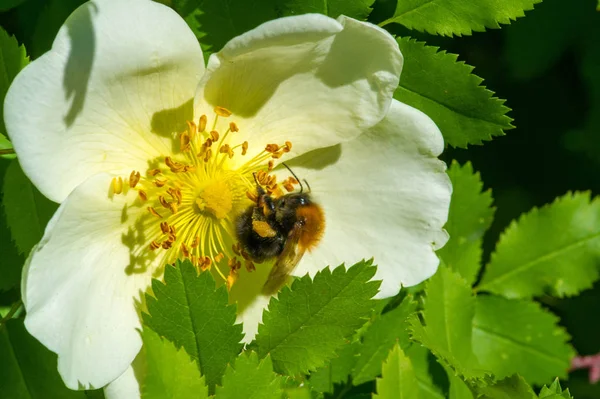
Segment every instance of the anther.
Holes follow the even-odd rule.
[[[294,187],[293,186],[290,182],[287,181],[283,183],[284,188],[289,192],[290,192],[294,191]]]
[[[285,152],[289,152],[292,148],[292,143],[289,141],[287,141],[286,140],[285,145],[287,149],[286,151],[285,149]]]
[[[265,151],[270,153],[274,153],[278,151],[279,150],[279,146],[276,144],[267,144],[265,148]]]
[[[162,216],[152,207],[147,207],[147,209],[150,213],[158,218],[162,219]]]
[[[166,222],[161,222],[160,225],[161,231],[164,233],[162,234],[166,234],[170,232],[168,223],[165,221]]]
[[[178,210],[178,209],[177,205],[178,204],[170,202],[172,203],[169,203],[169,207],[170,211],[174,214],[176,214]]]
[[[242,144],[242,155],[246,155],[248,148],[248,142],[246,141],[245,140]]]
[[[271,157],[275,159],[279,159],[283,155],[282,152],[274,152]]]
[[[148,174],[152,176],[156,176],[157,174],[161,173],[160,169],[152,169],[148,171]]]
[[[190,150],[190,143],[191,139],[189,135],[185,132],[180,135],[180,149],[183,153]],[[194,124],[194,128],[195,130],[195,126]]]
[[[141,200],[145,202],[147,199],[147,195],[145,191],[141,190],[140,191],[139,189],[138,194]]]
[[[154,241],[152,241],[149,246],[150,250],[155,250],[159,248],[160,248],[160,244],[158,242]]]
[[[245,265],[246,269],[248,272],[252,272],[256,270],[256,268],[254,264],[251,260],[246,260]]]
[[[226,285],[228,290],[230,290],[235,282],[236,282],[238,277],[238,273],[237,272],[232,270],[229,274],[226,281]]]
[[[140,180],[141,176],[140,172],[136,172],[135,170],[131,172],[129,179],[129,186],[132,188],[134,188]]]
[[[170,209],[170,203],[165,200],[163,196],[159,196],[158,198],[160,203],[164,208],[169,209]]]
[[[248,192],[247,190],[246,195],[252,202],[256,203],[258,201],[258,197],[256,195],[249,191]]]
[[[219,140],[219,134],[216,130],[212,130],[210,133],[210,137],[213,142],[215,142]]]
[[[273,160],[269,160],[268,165],[268,169],[269,171],[273,170],[274,166],[274,162]]]
[[[206,115],[202,115],[199,119],[199,123],[198,130],[200,132],[204,132],[207,124],[207,117]]]
[[[227,109],[223,107],[217,106],[214,108],[214,112],[218,115],[224,117],[228,117],[233,113]]]
[[[116,177],[112,179],[112,186],[114,194],[121,194],[123,190],[123,179],[120,177]]]
[[[230,122],[229,127],[231,132],[238,132],[239,130],[239,129],[235,122]]]
[[[209,257],[205,257],[202,259],[202,263],[200,264],[199,265],[201,269],[201,270],[205,271],[210,269],[212,262],[210,258]],[[200,263],[200,259],[199,258],[199,263]]]
[[[220,254],[217,254],[214,258],[215,263],[219,263],[223,260],[224,256],[224,254],[222,253],[218,253]]]
[[[194,248],[198,246],[199,244],[199,236],[195,236],[194,241],[191,243],[191,247]]]
[[[163,241],[162,245],[161,245],[163,249],[170,249],[172,246],[173,242],[166,240],[164,241]]]
[[[184,257],[189,258],[190,256],[189,250],[188,249],[184,242],[183,244],[182,242],[181,246],[181,250],[184,256]]]
[[[155,181],[154,179],[154,183],[158,188],[162,187],[166,184],[167,180],[162,180],[156,179]]]
[[[208,162],[210,159],[212,155],[212,151],[209,147],[209,150],[208,148],[205,154],[204,161],[204,162]]]

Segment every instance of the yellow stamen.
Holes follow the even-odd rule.
[[[232,112],[227,109],[223,107],[217,106],[214,109],[215,114],[222,117],[227,117],[231,116]]]

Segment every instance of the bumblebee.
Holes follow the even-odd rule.
[[[254,262],[261,263],[276,258],[275,263],[265,284],[262,291],[266,295],[271,295],[277,292],[284,284],[306,251],[315,247],[321,239],[324,232],[325,220],[323,209],[310,198],[310,187],[305,180],[309,192],[304,193],[304,187],[293,172],[287,165],[283,164],[292,174],[300,186],[300,192],[287,194],[276,198],[267,193],[259,183],[255,174],[256,188],[258,197],[255,205],[251,206],[237,218],[236,225],[237,237],[243,249]]]

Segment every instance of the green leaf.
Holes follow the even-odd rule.
[[[4,209],[13,240],[14,240],[19,251],[27,255],[33,247],[42,238],[46,225],[58,207],[58,205],[47,199],[36,189],[23,172],[17,160],[12,160],[6,172],[3,188],[4,195],[3,200]]]
[[[515,375],[514,376],[508,377],[492,385],[480,387],[478,391],[479,394],[478,399],[537,399],[537,397],[531,388],[522,377]]]
[[[472,324],[475,311],[475,299],[468,284],[464,279],[447,268],[439,268],[437,273],[429,280],[426,286],[426,294],[422,316],[425,322],[424,326],[417,315],[410,315],[409,320],[412,331],[412,338],[428,348],[441,360],[445,362],[458,373],[468,379],[482,378],[486,375],[480,368],[472,348]]]
[[[0,134],[0,152],[3,151],[10,150],[14,151],[12,144],[8,139],[8,138],[1,133]],[[14,159],[16,158],[16,154],[12,153],[9,153],[5,154],[0,154],[0,158],[9,159]]]
[[[308,13],[320,13],[336,19],[339,15],[345,15],[355,19],[364,20],[369,16],[374,0],[275,0],[276,6],[279,11],[279,16],[298,15]]]
[[[75,398],[84,399],[87,395],[82,391],[74,391],[66,388],[57,371],[57,356],[47,349],[26,331],[22,320],[14,319],[8,321],[0,330],[0,390],[2,398],[29,399],[68,399]]]
[[[12,81],[21,69],[25,67],[29,61],[24,45],[19,46],[18,42],[13,36],[9,36],[7,32],[0,26],[0,104],[4,103],[5,96]],[[0,133],[6,133],[6,128],[4,124],[3,112],[0,112]]]
[[[204,376],[211,392],[220,381],[227,364],[233,361],[242,348],[242,324],[235,324],[236,316],[236,305],[229,305],[226,288],[222,286],[216,289],[212,274],[205,272],[198,275],[194,266],[188,261],[178,261],[176,266],[165,265],[164,284],[158,280],[152,280],[152,291],[155,297],[146,294],[148,314],[143,314],[144,323],[160,335],[175,343],[177,347],[183,346],[192,359],[198,362],[199,368]]]
[[[548,294],[560,297],[574,295],[583,290],[591,287],[598,278],[598,265],[600,261],[600,202],[597,198],[590,202],[590,193],[573,193],[559,198],[553,203],[539,209],[535,208],[512,223],[501,236],[496,249],[486,270],[478,289],[495,293],[511,298],[529,298],[544,294]]]
[[[381,370],[382,364],[388,356],[390,351],[395,344],[399,342],[401,348],[407,348],[409,344],[407,317],[416,311],[417,307],[417,303],[409,294],[401,303],[398,307],[376,318],[363,337],[363,341],[358,349],[359,354],[352,374],[354,386],[374,379],[381,374]]]
[[[351,373],[356,363],[358,350],[361,345],[357,342],[353,342],[344,345],[337,351],[335,356],[324,366],[310,373],[310,384],[316,391],[334,393],[334,384],[344,383],[348,381],[348,377]]]
[[[197,365],[183,349],[177,349],[173,343],[162,338],[156,333],[148,328],[145,328],[142,333],[147,366],[144,384],[141,386],[142,399],[180,398],[201,399],[208,398],[208,389],[200,372]]]
[[[457,55],[439,51],[437,47],[427,46],[422,42],[407,38],[399,38],[398,43],[404,56],[404,65],[400,84],[393,97],[422,111],[432,119],[440,129],[446,142],[451,146],[465,148],[470,144],[479,144],[496,136],[504,135],[504,130],[512,129],[511,120],[506,114],[510,109],[504,105],[504,100],[493,97],[494,93],[481,85],[483,79],[471,73],[474,68],[462,62],[457,62]]]
[[[286,287],[278,294],[278,298],[272,298],[269,304],[269,309],[263,313],[263,324],[259,325],[258,334],[256,339],[259,357],[264,357],[270,353],[276,371],[283,374],[292,375],[307,372],[323,365],[325,361],[333,357],[336,350],[344,344],[345,339],[349,337],[363,324],[375,305],[371,299],[376,293],[380,283],[369,280],[373,277],[376,269],[369,261],[362,261],[347,269],[342,265],[331,272],[328,267],[316,274],[313,281],[308,275],[295,281],[290,289]]]
[[[382,378],[377,378],[376,387],[377,385],[377,394],[372,395],[374,399],[419,399],[419,389],[414,369],[409,358],[403,353],[398,344],[395,344],[382,367]]]
[[[493,372],[498,379],[517,373],[524,377],[531,384],[541,384],[556,376],[566,377],[574,351],[568,343],[569,337],[565,330],[558,325],[559,318],[543,309],[538,303],[520,300],[511,300],[491,295],[479,295],[477,299],[473,330],[473,347],[481,365]]]
[[[457,272],[471,284],[477,279],[481,263],[483,235],[490,226],[492,222],[495,209],[491,206],[493,201],[490,190],[483,191],[483,185],[479,173],[475,173],[470,162],[461,166],[455,160],[447,172],[452,182],[453,189],[448,220],[445,227],[450,236],[450,240],[438,253],[445,265]]]
[[[263,359],[259,360],[256,352],[244,352],[236,359],[233,367],[228,366],[223,378],[223,386],[217,386],[216,393],[216,398],[221,399],[236,399],[240,398],[257,399],[281,399],[282,395],[281,384],[281,377],[277,376],[273,373],[273,367],[271,359],[268,355]]]
[[[249,3],[245,0],[174,0],[172,6],[186,21],[201,43],[203,50],[209,53],[218,51],[231,39],[258,26],[263,23],[278,17],[274,0],[260,0]]]
[[[436,384],[434,376],[436,371],[444,373],[444,371],[428,349],[418,344],[412,344],[405,352],[410,359],[417,377],[419,388],[419,394],[421,399],[445,399],[446,397],[443,393],[441,387]]]
[[[510,24],[514,20],[525,15],[524,11],[532,10],[534,5],[543,0],[482,0],[466,2],[462,0],[399,0],[393,17],[380,24],[382,26],[393,22],[401,24],[408,28],[432,34],[451,36],[471,35],[473,31],[482,32],[487,28],[500,28],[500,24]]]
[[[569,389],[563,390],[561,386],[558,378],[556,378],[552,384],[548,388],[545,384],[541,390],[539,396],[540,399],[573,399],[570,394]]]
[[[474,399],[473,394],[471,390],[467,384],[449,367],[445,367],[449,381],[449,399]]]
[[[21,268],[25,260],[24,256],[20,254],[16,246],[12,240],[11,234],[6,220],[6,216],[3,208],[0,212],[0,245],[2,249],[1,251],[0,266],[0,291],[6,291],[18,285],[21,277]],[[0,160],[0,176],[5,176],[6,169],[9,165],[9,162],[3,161]]]

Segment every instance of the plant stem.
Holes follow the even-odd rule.
[[[14,303],[9,311],[0,321],[0,328],[9,320],[10,320],[15,313],[20,309],[22,305],[22,301],[18,299],[18,301]]]

